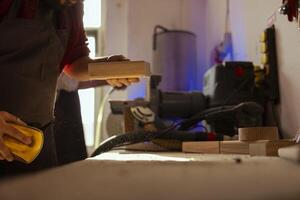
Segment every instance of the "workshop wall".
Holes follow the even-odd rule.
[[[179,29],[181,21],[180,19],[181,13],[181,0],[150,0],[129,0],[128,3],[128,57],[134,60],[144,60],[151,63],[152,67],[152,36],[154,27],[158,24],[173,29]],[[132,99],[146,96],[146,89],[147,83],[143,83],[129,88],[128,93],[128,97]]]
[[[205,22],[204,17],[205,14],[204,9],[206,1],[204,0],[133,0],[129,0],[128,25],[128,42],[128,57],[139,60],[140,59],[145,60],[152,63],[152,49],[153,29],[158,24],[170,29],[187,30],[196,33],[198,40],[198,68],[200,73],[202,68],[201,64],[204,59],[204,38],[203,23]],[[202,82],[202,77],[201,75],[198,76],[199,84],[200,86]]]
[[[300,66],[299,54],[300,42],[300,33],[297,29],[297,23],[291,23],[287,21],[286,17],[279,15],[277,11],[275,25],[277,29],[278,59],[279,59],[279,72],[281,95],[281,105],[277,108],[280,115],[282,129],[283,129],[285,137],[291,137],[295,135],[300,126],[300,109],[299,105],[300,97],[300,86],[299,82]],[[268,0],[264,1],[258,0],[231,0],[230,5],[231,13],[230,17],[231,21],[231,29],[233,33],[234,55],[236,60],[249,60],[259,64],[259,38],[260,34],[266,27],[268,18],[274,14],[280,6],[282,2],[281,0]],[[208,58],[213,47],[221,41],[224,30],[224,20],[226,4],[226,0],[207,0],[206,11],[207,24],[206,25],[207,36],[206,40],[206,58]],[[206,64],[210,61],[206,59]]]
[[[137,60],[145,60],[152,63],[152,44],[154,27],[158,24],[170,29],[188,30],[196,33],[199,39],[197,41],[198,52],[204,51],[202,38],[204,38],[201,34],[205,32],[202,30],[204,19],[204,0],[150,0],[128,0],[128,57]],[[199,71],[198,75],[198,87],[199,89],[202,82],[201,72],[203,74],[201,65],[201,61],[204,60],[203,53],[198,53],[198,67]],[[140,91],[144,91],[142,83],[141,85],[129,89],[129,94],[133,94],[135,95],[128,95],[133,98],[138,96]]]

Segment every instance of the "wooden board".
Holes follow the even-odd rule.
[[[276,141],[261,141],[253,143],[250,144],[249,152],[251,156],[278,156],[278,150],[283,147],[291,146],[295,144],[295,142],[290,140],[278,140]]]
[[[221,142],[220,143],[220,153],[225,154],[249,154],[249,144],[251,144],[247,142],[235,141],[223,141]]]
[[[88,70],[90,77],[91,80],[106,80],[110,79],[127,78],[137,78],[141,77],[150,76],[151,75],[150,68],[150,64],[146,62],[142,61],[125,61],[121,62],[106,62],[90,63],[88,67]]]
[[[239,128],[239,141],[249,141],[266,140],[279,140],[278,128],[276,127],[252,127],[248,128]]]
[[[212,141],[210,142],[183,142],[182,148],[182,152],[189,153],[195,153],[212,154],[219,154],[220,152],[220,142],[218,141]]]
[[[280,148],[278,151],[279,157],[293,161],[298,162],[300,162],[300,144],[296,145],[288,147]]]

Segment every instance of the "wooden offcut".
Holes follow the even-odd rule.
[[[220,143],[220,153],[225,154],[249,154],[249,142],[233,141],[223,141],[221,142]]]
[[[125,133],[129,133],[134,131],[135,125],[135,119],[131,112],[129,107],[126,107],[124,110],[124,116],[123,114],[124,120],[124,129]]]
[[[219,154],[220,152],[220,142],[218,141],[212,141],[210,142],[183,142],[182,149],[183,152],[190,153],[195,153],[212,154]]]
[[[90,77],[91,80],[106,80],[111,79],[130,78],[136,78],[149,76],[151,75],[150,68],[150,64],[146,62],[142,61],[123,61],[121,62],[104,62],[90,63],[88,67],[88,70]]]
[[[267,140],[279,140],[278,128],[276,127],[251,127],[247,128],[239,128],[239,141],[250,141]]]
[[[279,157],[293,161],[298,162],[300,162],[300,144],[296,145],[287,147],[280,148],[278,151]]]
[[[251,156],[278,156],[278,150],[283,147],[286,147],[291,146],[295,144],[295,142],[290,140],[278,140],[276,141],[258,141],[254,143],[251,143],[249,148],[249,152]]]

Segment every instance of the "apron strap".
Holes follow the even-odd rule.
[[[7,14],[8,15],[5,15],[3,19],[5,20],[6,19],[13,19],[17,18],[19,9],[20,9],[21,3],[23,1],[19,0],[13,0],[13,1]]]

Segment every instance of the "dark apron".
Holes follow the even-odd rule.
[[[57,80],[60,73],[60,63],[63,57],[69,33],[68,28],[64,30],[56,30],[54,20],[55,14],[53,10],[47,9],[40,6],[36,19],[26,19],[18,18],[17,15],[22,0],[15,0],[8,14],[0,24],[0,110],[8,112],[17,116],[30,125],[34,126],[43,130],[45,140],[43,148],[39,156],[32,164],[28,165],[15,161],[11,163],[4,161],[0,162],[0,175],[16,174],[26,172],[30,172],[51,167],[57,165],[57,161],[53,131],[53,111],[56,89]]]
[[[54,124],[56,146],[58,163],[62,165],[81,160],[87,158],[87,152],[85,143],[83,126],[82,122],[79,96],[77,91],[70,92],[62,90],[61,89],[58,93],[55,106],[55,126]]]

